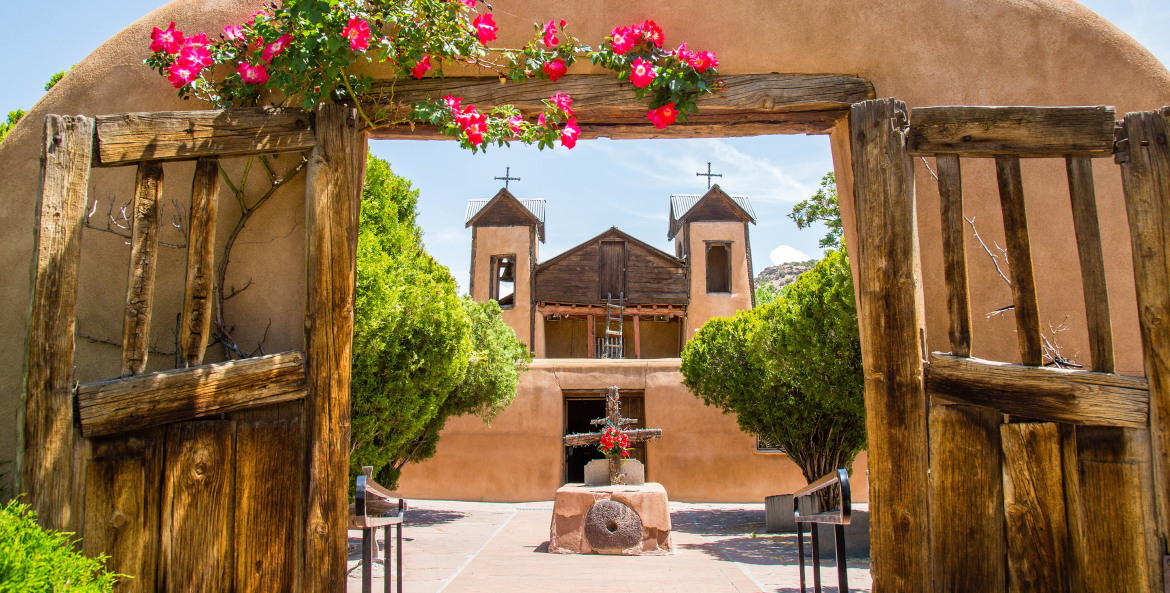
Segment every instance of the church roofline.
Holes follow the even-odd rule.
[[[545,199],[538,198],[522,199],[517,198],[505,188],[501,188],[497,194],[489,199],[473,199],[468,201],[465,217],[465,228],[473,226],[480,217],[488,210],[488,206],[499,200],[510,200],[520,207],[521,211],[526,214],[537,228],[540,242],[545,242]]]
[[[724,199],[736,210],[740,212],[747,222],[756,223],[756,215],[747,196],[732,196],[723,191],[718,184],[714,184],[705,194],[671,194],[670,219],[667,238],[673,239],[696,207],[706,199]]]

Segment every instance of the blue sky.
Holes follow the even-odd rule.
[[[613,226],[668,251],[673,251],[666,239],[669,194],[704,192],[707,180],[694,175],[711,162],[713,171],[724,176],[715,180],[730,193],[750,196],[759,218],[752,230],[753,263],[756,272],[775,262],[820,255],[817,245],[822,229],[798,231],[786,215],[797,201],[812,195],[822,176],[832,168],[827,136],[773,136],[736,139],[625,141],[597,140],[580,142],[574,150],[541,151],[520,146],[473,155],[445,141],[372,141],[371,152],[385,159],[421,191],[420,218],[428,250],[453,273],[466,289],[471,235],[462,222],[467,199],[491,197],[498,190],[506,167],[522,179],[509,188],[519,197],[547,199],[547,243],[540,248],[544,260]],[[162,0],[131,0],[107,1],[63,0],[56,2],[13,2],[4,10],[9,25],[0,42],[0,113],[33,105],[43,94],[43,84],[53,73],[74,64],[122,28],[161,4]],[[1082,3],[1105,17],[1150,49],[1164,63],[1170,64],[1170,0],[1090,0]],[[46,28],[35,24],[53,22],[52,38],[46,37]]]

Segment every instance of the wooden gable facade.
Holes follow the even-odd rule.
[[[704,195],[672,195],[668,239],[673,239],[683,227],[686,222],[698,221],[711,222],[732,222],[755,223],[755,215],[747,198],[730,196],[716,183]]]
[[[536,267],[534,300],[540,303],[555,303],[599,305],[604,303],[606,292],[616,298],[622,293],[628,306],[635,305],[665,304],[684,305],[688,303],[689,289],[686,263],[621,231],[614,227]]]
[[[541,242],[545,242],[545,230],[543,216],[543,200],[527,200],[523,202],[517,198],[505,188],[501,188],[494,197],[486,201],[474,200],[470,202],[465,227],[495,227],[536,226],[538,237]]]

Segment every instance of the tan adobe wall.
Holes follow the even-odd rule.
[[[695,222],[686,224],[683,234],[689,233],[690,254],[688,261],[690,268],[690,302],[687,309],[686,330],[685,336],[688,341],[709,318],[730,316],[738,311],[752,308],[752,285],[747,258],[747,243],[744,231],[744,224],[740,222]],[[706,241],[731,241],[731,262],[732,268],[731,293],[707,293],[707,246]]]
[[[533,340],[531,331],[532,313],[532,287],[531,283],[533,260],[529,249],[533,244],[531,226],[517,227],[475,227],[474,232],[472,298],[480,303],[488,300],[491,288],[491,255],[515,254],[516,259],[514,288],[515,292],[514,307],[502,311],[504,321],[515,330],[519,339],[531,348]]]
[[[911,105],[1115,105],[1119,114],[1170,105],[1170,73],[1131,38],[1084,7],[1069,0],[986,0],[979,2],[924,0],[729,0],[716,4],[694,0],[597,1],[495,0],[496,20],[502,26],[499,46],[516,46],[531,37],[531,22],[565,17],[572,33],[595,45],[615,26],[653,17],[666,31],[668,45],[687,41],[691,48],[717,51],[723,74],[784,72],[855,74],[872,82],[878,96],[896,96]],[[260,0],[177,0],[140,19],[86,57],[24,117],[0,146],[0,279],[0,432],[0,455],[14,451],[21,387],[42,125],[46,113],[94,115],[123,112],[203,108],[200,103],[179,100],[168,82],[141,65],[148,52],[150,27],[177,20],[183,30],[216,33],[225,25],[241,23],[267,2]],[[253,288],[231,303],[231,317],[243,342],[256,341],[271,319],[267,351],[300,347],[303,337],[304,262],[303,189],[292,187],[279,193],[241,241],[233,283],[253,279]],[[1059,323],[1067,314],[1072,331],[1062,335],[1069,352],[1089,352],[1063,163],[1025,162],[1023,170],[1043,323]],[[1117,168],[1109,159],[1097,159],[1095,169],[1119,371],[1141,374],[1141,366],[1128,235]],[[110,337],[120,325],[127,255],[122,244],[87,233],[80,327],[100,337]],[[922,165],[916,177],[928,337],[932,349],[946,349],[946,310],[942,287],[937,188]],[[970,241],[975,356],[1012,360],[1017,356],[1013,322],[1009,315],[986,319],[978,313],[1005,306],[1011,294]],[[964,160],[965,201],[986,239],[1003,242],[993,170],[990,161]],[[179,280],[160,277],[152,344],[170,345]],[[849,244],[853,244],[847,133],[833,134],[834,159]],[[133,182],[133,169],[95,171],[89,188],[92,196],[126,196]],[[107,374],[112,346],[80,346],[79,379]],[[190,177],[168,166],[163,202],[190,193]],[[222,200],[217,240],[222,245],[232,222],[232,199]],[[160,254],[160,273],[177,268],[171,255]],[[156,357],[152,365],[165,366],[165,357]],[[572,72],[590,71],[587,63]]]
[[[786,455],[755,453],[755,438],[740,431],[734,417],[706,406],[682,386],[678,359],[605,361],[544,359],[535,361],[523,378],[514,403],[493,421],[489,428],[476,418],[453,418],[443,432],[435,457],[423,463],[405,466],[399,490],[409,498],[502,501],[551,500],[556,489],[562,485],[564,415],[562,390],[603,389],[613,384],[628,390],[644,390],[647,427],[664,429],[663,439],[648,444],[648,479],[664,484],[672,500],[691,502],[759,502],[767,495],[792,492],[806,484],[797,468]],[[867,502],[866,458],[863,452],[853,466],[854,502]]]

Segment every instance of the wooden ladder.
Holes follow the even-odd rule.
[[[624,293],[619,293],[616,304],[611,292],[607,293],[606,308],[606,329],[601,354],[601,358],[623,358],[623,336]]]

